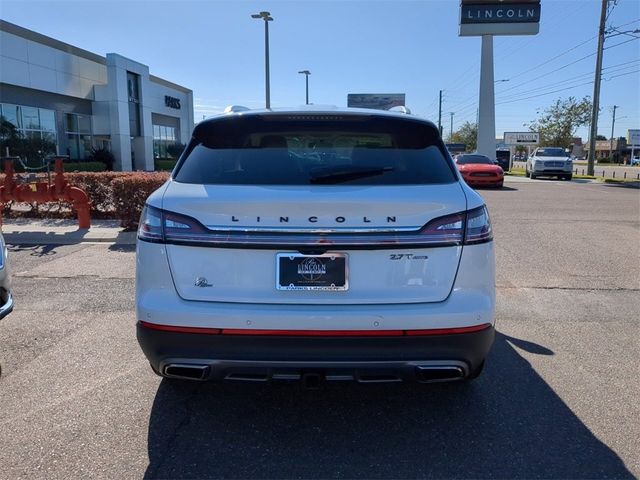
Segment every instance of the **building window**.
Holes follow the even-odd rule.
[[[87,159],[90,154],[92,147],[92,139],[91,118],[90,116],[67,113],[65,116],[65,132],[67,139],[67,153],[72,160],[82,160]]]
[[[154,158],[159,159],[170,159],[175,158],[176,152],[175,148],[173,148],[178,142],[177,130],[175,127],[160,125],[153,125],[153,142]]]
[[[23,138],[43,141],[39,148],[50,153],[56,153],[57,149],[57,141],[55,111],[34,107],[2,103],[0,106],[0,115],[3,121],[10,123]],[[5,155],[6,151],[1,154]]]
[[[139,80],[139,75],[135,74],[131,72],[127,72],[127,77],[129,120],[130,132],[130,136],[135,137],[140,136],[141,132],[140,109]]]

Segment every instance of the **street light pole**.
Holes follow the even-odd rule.
[[[265,81],[266,109],[270,109],[270,86],[269,55],[269,35],[268,22],[273,21],[273,19],[268,11],[262,11],[258,14],[252,14],[251,17],[255,19],[263,19],[265,24]]]
[[[309,105],[309,75],[312,73],[308,70],[298,71],[299,74],[303,74],[305,75],[306,95],[306,105]]]

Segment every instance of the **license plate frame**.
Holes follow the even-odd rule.
[[[295,252],[276,253],[276,289],[282,291],[345,291],[349,289],[348,276],[348,255],[344,253],[304,254]]]

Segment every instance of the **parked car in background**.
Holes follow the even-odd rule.
[[[12,311],[13,307],[13,298],[11,292],[11,280],[9,270],[7,263],[7,249],[2,235],[0,232],[0,312],[0,319],[2,319]]]
[[[525,175],[533,179],[544,176],[554,176],[566,180],[571,180],[573,171],[573,163],[571,159],[562,147],[540,147],[535,150],[527,161],[525,169]]]
[[[13,298],[11,292],[11,280],[8,266],[7,265],[7,251],[2,234],[0,232],[0,320],[13,311]],[[2,368],[0,364],[0,376],[2,372]]]
[[[504,172],[502,168],[487,156],[476,154],[463,154],[456,157],[455,162],[465,182],[471,186],[489,186],[499,188],[503,187],[504,177]]]
[[[640,156],[633,156],[630,161],[630,165],[633,166],[640,165]]]
[[[221,381],[301,381],[309,388],[322,382],[350,380],[365,383],[408,381],[425,383],[469,379],[479,375],[494,338],[495,266],[491,224],[483,198],[462,182],[434,124],[411,115],[366,110],[310,107],[298,110],[260,110],[231,113],[200,122],[167,183],[148,198],[138,229],[136,285],[137,337],[154,371],[166,378]]]
[[[496,163],[505,171],[510,171],[510,149],[497,149],[496,152]]]

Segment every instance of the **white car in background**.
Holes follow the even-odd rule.
[[[2,235],[0,232],[0,319],[4,318],[7,315],[13,310],[13,298],[11,292],[11,279],[8,266],[7,265],[7,249]]]
[[[149,197],[140,222],[137,247],[136,296],[138,340],[154,371],[164,377],[196,380],[301,381],[310,388],[323,381],[394,382],[403,380],[425,382],[472,379],[480,373],[494,339],[495,267],[492,229],[484,200],[463,182],[433,123],[408,115],[374,110],[326,109],[234,112],[200,122],[167,183]]]
[[[533,179],[544,176],[554,176],[566,180],[571,180],[573,173],[573,163],[570,157],[563,148],[557,147],[538,147],[527,160],[525,175]]]
[[[11,279],[7,262],[7,249],[2,235],[0,232],[0,320],[12,312],[14,304],[11,292]],[[2,373],[2,368],[0,364],[0,376]]]

